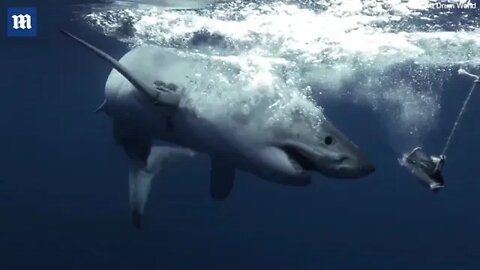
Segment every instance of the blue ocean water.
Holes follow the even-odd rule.
[[[135,230],[131,225],[128,201],[127,163],[122,151],[113,144],[110,120],[105,115],[92,113],[103,99],[103,87],[110,68],[59,34],[60,28],[68,29],[118,58],[128,51],[127,46],[110,37],[106,37],[71,19],[73,1],[20,1],[6,0],[0,4],[2,10],[12,6],[37,6],[39,19],[38,38],[16,39],[6,37],[6,20],[0,20],[1,77],[0,84],[0,269],[293,269],[478,269],[480,265],[480,219],[478,215],[480,180],[477,174],[480,130],[478,123],[480,95],[477,91],[473,97],[449,152],[445,170],[446,188],[436,195],[426,190],[397,162],[398,153],[391,147],[386,126],[369,107],[345,101],[323,104],[329,119],[370,155],[377,168],[376,172],[367,178],[350,181],[342,181],[316,176],[314,183],[306,188],[293,188],[273,184],[240,172],[232,195],[224,202],[213,201],[209,196],[209,161],[205,158],[198,158],[180,165],[178,169],[170,170],[154,183],[143,230]],[[471,83],[463,78],[455,77],[444,85],[438,124],[425,136],[423,147],[433,153],[440,151]]]

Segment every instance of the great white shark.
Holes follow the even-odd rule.
[[[265,124],[265,130],[259,132],[260,128],[248,128],[243,124],[243,120],[229,117],[210,119],[199,114],[186,104],[185,88],[191,83],[191,61],[181,56],[172,49],[148,45],[135,48],[128,52],[118,61],[94,46],[66,31],[61,32],[97,55],[113,67],[105,85],[105,101],[98,110],[106,113],[113,121],[113,133],[116,143],[123,148],[129,161],[130,202],[134,226],[139,227],[149,193],[152,179],[169,163],[203,152],[210,157],[211,163],[210,191],[213,199],[224,200],[230,193],[234,183],[236,170],[243,170],[266,180],[286,185],[297,186],[305,186],[311,182],[310,172],[315,171],[330,178],[362,178],[374,172],[374,166],[364,153],[324,117],[315,132],[296,132],[290,129],[270,129]],[[311,123],[300,119],[295,122],[295,128],[309,131]],[[170,143],[177,146],[155,146],[158,141]]]

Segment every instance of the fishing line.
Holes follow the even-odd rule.
[[[463,69],[459,69],[458,72],[459,75],[465,75],[469,76],[475,80],[466,98],[458,115],[451,131],[444,147],[441,155],[445,155],[449,147],[455,133],[457,129],[462,116],[466,110],[467,105],[478,83],[479,84],[480,84],[479,79],[479,77],[470,73],[469,73]]]

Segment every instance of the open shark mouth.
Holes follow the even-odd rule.
[[[184,9],[167,9],[161,6],[162,1],[137,0],[133,1],[112,1],[108,4],[82,7],[79,11],[79,18],[101,32],[125,42],[132,48],[146,43],[175,48],[182,54],[195,58],[202,57],[211,61],[203,68],[195,71],[194,82],[189,89],[190,105],[200,114],[212,119],[227,112],[232,116],[259,131],[264,124],[283,127],[292,132],[312,132],[316,131],[305,127],[321,120],[322,111],[313,104],[344,99],[354,103],[367,104],[390,129],[392,142],[418,143],[419,139],[434,126],[438,117],[444,82],[452,76],[459,66],[472,70],[480,63],[480,6],[472,5],[474,1],[384,0],[353,0],[349,1],[303,0],[225,1],[207,1],[207,7]],[[294,151],[289,155],[296,165],[306,169],[312,166]],[[457,2],[471,4],[459,6]]]
[[[298,149],[292,146],[285,146],[281,149],[285,151],[289,160],[292,165],[297,171],[302,173],[306,173],[306,171],[310,171],[315,169],[315,164],[304,155],[302,154],[301,150]]]

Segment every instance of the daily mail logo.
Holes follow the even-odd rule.
[[[37,35],[37,9],[32,7],[15,7],[13,8],[8,8],[7,13],[7,36],[12,37],[33,37]]]

